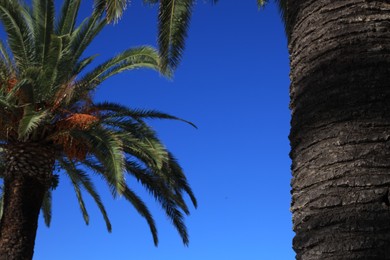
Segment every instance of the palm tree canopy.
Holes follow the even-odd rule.
[[[182,214],[189,214],[189,209],[183,197],[186,193],[196,207],[196,200],[183,172],[173,155],[168,151],[157,137],[153,129],[145,123],[145,119],[170,119],[186,121],[158,111],[133,109],[112,102],[94,103],[92,97],[93,91],[106,79],[123,71],[141,68],[150,68],[169,76],[169,70],[163,69],[158,52],[152,47],[144,46],[128,49],[111,59],[92,69],[87,68],[96,56],[84,56],[85,50],[108,22],[102,13],[95,11],[78,25],[76,20],[81,0],[65,0],[59,15],[55,18],[54,0],[33,0],[31,7],[19,1],[0,0],[0,19],[7,35],[7,43],[0,42],[0,175],[4,170],[4,154],[8,147],[22,143],[36,143],[52,147],[55,151],[56,162],[55,167],[66,175],[73,185],[85,221],[88,225],[89,217],[82,195],[82,190],[90,194],[100,210],[110,232],[111,224],[104,206],[93,184],[90,172],[97,174],[105,180],[113,196],[122,195],[147,220],[156,246],[158,241],[155,223],[147,207],[125,182],[125,175],[132,176],[150,192],[161,206],[178,231],[184,243],[188,244],[188,237]],[[51,189],[46,194],[42,209],[46,224],[50,225],[51,213]],[[53,178],[52,189],[58,184],[58,178]]]

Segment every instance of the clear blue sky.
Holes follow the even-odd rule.
[[[290,211],[290,166],[288,137],[290,116],[288,108],[288,57],[286,41],[277,9],[272,1],[264,10],[258,11],[255,0],[239,1],[221,0],[216,7],[199,0],[195,7],[183,62],[175,74],[174,80],[168,80],[152,71],[141,70],[123,73],[107,81],[96,93],[96,99],[116,101],[136,108],[154,108],[190,120],[198,126],[198,130],[180,122],[170,121],[151,122],[169,149],[176,155],[185,171],[199,202],[199,207],[186,220],[190,235],[190,247],[184,247],[177,233],[153,199],[135,182],[133,186],[145,200],[153,213],[158,226],[160,242],[159,247],[154,247],[149,229],[143,218],[139,216],[131,206],[121,199],[113,200],[105,186],[97,179],[98,189],[101,193],[113,225],[113,231],[110,235],[95,204],[87,197],[87,208],[90,214],[90,225],[86,226],[82,219],[74,191],[66,178],[61,178],[60,185],[53,195],[53,219],[49,230],[40,218],[34,260],[125,259],[168,260],[282,260],[295,258],[290,244],[293,236]],[[90,47],[89,53],[99,53],[102,61],[128,47],[156,43],[156,9],[141,5],[143,1],[133,1],[119,24],[107,28]],[[92,1],[84,1],[82,12],[86,15],[91,9]]]

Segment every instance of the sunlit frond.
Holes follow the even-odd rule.
[[[103,81],[112,76],[126,70],[130,70],[140,68],[150,68],[159,71],[160,67],[159,57],[158,53],[154,48],[146,46],[142,46],[144,47],[132,48],[127,50],[98,66],[94,70],[90,72],[82,78],[79,82],[81,86],[85,86],[88,88],[99,85]]]
[[[33,20],[34,18],[33,26],[34,24],[35,55],[42,65],[45,64],[47,56],[49,51],[51,39],[51,34],[53,33],[54,21],[54,4],[53,0],[33,0]]]
[[[65,0],[62,6],[58,21],[56,24],[55,31],[57,35],[63,35],[72,33],[74,29],[78,12],[80,6],[81,0]]]
[[[183,0],[179,1],[175,0],[160,0],[159,13],[159,31],[158,40],[160,53],[162,61],[161,65],[163,71],[170,69],[174,70],[178,65],[183,53],[189,25],[194,1],[192,0]]]

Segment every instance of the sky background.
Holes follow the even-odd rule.
[[[113,226],[113,233],[108,233],[98,208],[87,195],[84,195],[90,215],[90,226],[84,225],[75,194],[68,179],[60,178],[60,185],[53,194],[53,215],[51,227],[47,228],[40,217],[34,260],[125,259],[164,260],[282,260],[295,258],[290,244],[293,236],[290,211],[290,167],[288,134],[290,117],[288,89],[289,79],[287,44],[277,8],[272,1],[262,11],[257,9],[255,0],[238,1],[221,0],[215,7],[200,0],[195,6],[183,61],[176,72],[173,80],[168,80],[153,71],[141,70],[125,72],[105,82],[96,93],[95,99],[113,101],[137,108],[157,109],[194,122],[199,129],[195,129],[183,123],[174,121],[150,121],[166,145],[179,160],[197,197],[199,206],[186,220],[190,236],[190,247],[183,246],[181,239],[160,208],[148,194],[135,182],[129,179],[130,184],[146,202],[155,217],[159,233],[160,243],[156,249],[145,220],[123,199],[113,200],[104,184],[96,179],[97,187],[101,194]],[[142,5],[142,1],[133,1],[119,24],[107,27],[89,48],[88,54],[99,53],[98,63],[129,47],[141,45],[156,45],[157,9]],[[88,14],[92,9],[92,1],[83,0],[82,15]]]

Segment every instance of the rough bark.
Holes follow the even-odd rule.
[[[293,228],[296,234],[292,244],[298,259],[390,259],[390,60],[390,2],[386,0],[289,0],[287,10],[288,21],[290,30],[289,45],[291,72],[291,85],[290,89],[292,117],[290,134],[292,167],[292,198]]]
[[[6,168],[4,176],[4,206],[3,215],[0,224],[0,260],[28,260],[32,259],[36,234],[38,218],[44,195],[51,183],[54,161],[54,157],[52,152],[49,148],[35,144],[21,144],[8,147],[5,160],[6,164]]]

